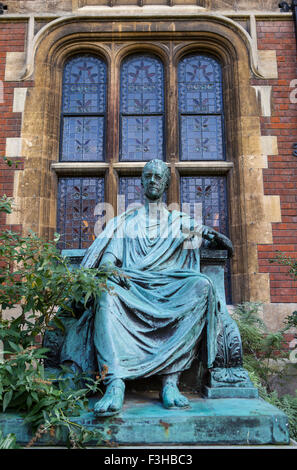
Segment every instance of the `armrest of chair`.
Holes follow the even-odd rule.
[[[213,282],[216,287],[219,298],[222,306],[226,304],[225,285],[224,272],[225,265],[228,258],[228,254],[227,250],[217,250],[201,249],[200,256],[201,273],[202,273],[209,277]]]
[[[71,267],[79,267],[84,256],[86,251],[86,249],[66,249],[61,251],[62,256],[65,256],[69,261],[70,268]]]

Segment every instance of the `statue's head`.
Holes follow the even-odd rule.
[[[157,200],[161,198],[165,190],[167,190],[170,183],[170,170],[164,161],[157,159],[153,159],[148,162],[144,167],[142,172],[141,181],[146,197],[151,200]]]

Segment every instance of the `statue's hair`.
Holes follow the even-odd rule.
[[[160,166],[165,171],[165,175],[167,182],[167,187],[169,186],[171,177],[171,173],[170,169],[163,160],[157,159],[152,159],[146,163],[143,169],[143,170],[150,167],[151,166]]]

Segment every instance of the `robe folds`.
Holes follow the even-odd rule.
[[[104,255],[112,252],[119,270],[128,278],[129,288],[113,276],[107,280],[108,290],[102,294],[97,304],[91,305],[69,329],[61,351],[61,362],[73,361],[84,371],[108,369],[105,379],[106,385],[115,378],[134,379],[160,374],[168,374],[182,371],[189,368],[196,354],[199,343],[204,331],[207,345],[207,368],[211,367],[216,355],[217,338],[220,328],[219,303],[215,287],[209,278],[200,272],[199,248],[202,240],[202,226],[185,214],[178,211],[169,212],[165,207],[152,213],[145,207],[128,211],[111,220],[87,251],[81,264],[84,267],[96,269],[104,259]]]

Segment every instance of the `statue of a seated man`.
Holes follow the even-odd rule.
[[[217,339],[220,328],[220,304],[215,287],[210,279],[200,272],[199,248],[203,238],[215,247],[232,252],[232,245],[229,239],[211,228],[202,225],[186,214],[178,211],[168,211],[161,199],[170,182],[170,170],[162,160],[152,160],[145,165],[141,178],[146,203],[138,209],[130,210],[111,220],[87,251],[81,265],[90,268],[112,265],[119,274],[110,276],[106,284],[113,289],[103,293],[98,303],[91,306],[69,330],[62,348],[60,358],[61,362],[75,364],[79,370],[107,370],[104,381],[106,388],[104,396],[95,404],[94,413],[98,416],[109,416],[120,411],[123,405],[126,380],[148,377],[158,374],[162,376],[161,400],[166,408],[185,408],[189,406],[188,400],[178,389],[179,375],[191,366],[203,333],[205,333],[207,353],[207,368],[212,367],[217,351]]]

